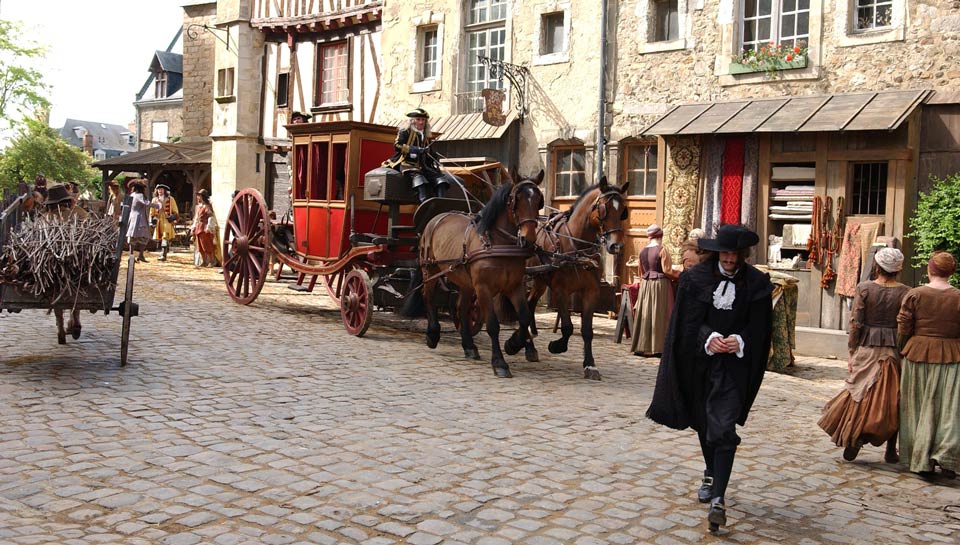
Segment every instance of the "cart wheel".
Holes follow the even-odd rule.
[[[483,326],[483,317],[481,316],[480,307],[476,295],[471,300],[469,312],[470,326],[471,326],[470,333],[471,336],[476,336],[481,330]],[[453,322],[458,332],[461,326],[459,314],[458,301],[454,303],[452,315]]]
[[[356,269],[346,274],[343,282],[341,302],[340,301],[342,319],[346,330],[350,335],[363,336],[372,321],[372,285],[368,275],[364,270]]]
[[[222,248],[224,260],[223,267],[224,280],[229,294],[237,303],[245,305],[254,301],[261,291],[269,272],[270,250],[270,234],[267,207],[261,195],[257,190],[248,188],[240,191],[234,199],[229,212],[225,229]]]
[[[132,305],[135,270],[135,255],[131,252],[128,261],[128,266],[126,278],[126,284],[124,296],[124,300],[121,335],[121,358],[120,362],[121,366],[126,366],[127,362],[130,329],[132,312]]]
[[[341,298],[343,286],[344,278],[346,274],[346,270],[342,270],[333,274],[320,276],[321,281],[326,290],[328,295],[333,302],[338,305],[341,303]]]

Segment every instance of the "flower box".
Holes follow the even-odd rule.
[[[732,75],[763,72],[770,73],[779,71],[804,68],[807,66],[807,59],[806,55],[800,55],[790,61],[779,59],[771,59],[758,66],[754,66],[737,62],[731,62],[729,66],[729,73]]]

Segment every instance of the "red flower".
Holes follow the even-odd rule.
[[[791,61],[793,60],[793,55],[788,54],[786,57],[786,61],[790,62]]]
[[[795,54],[799,54],[801,52],[801,48],[797,46],[796,45],[793,49],[793,51]]]
[[[770,43],[769,41],[769,46],[771,46],[771,47],[775,45],[775,44],[772,40]]]

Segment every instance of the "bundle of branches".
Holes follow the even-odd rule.
[[[40,216],[35,219],[27,219],[12,232],[0,256],[0,282],[13,285],[36,298],[38,302],[52,306],[58,304],[69,304],[76,306],[78,301],[92,298],[95,293],[106,306],[106,293],[113,283],[112,274],[117,265],[115,255],[119,233],[115,219],[90,216],[82,220],[75,217],[64,219],[54,216]]]

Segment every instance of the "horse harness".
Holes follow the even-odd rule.
[[[604,230],[603,221],[609,213],[607,209],[608,203],[621,195],[616,189],[599,194],[592,204],[589,217],[590,225],[600,233],[593,242],[574,237],[568,225],[573,210],[554,216],[540,228],[555,249],[562,249],[561,236],[573,242],[575,248],[570,252],[549,251],[538,247],[537,254],[544,266],[527,268],[530,273],[539,274],[551,272],[564,267],[576,268],[586,270],[597,270],[600,266],[600,248],[611,233],[622,232],[622,228]],[[625,205],[620,220],[626,219],[627,209]],[[586,244],[586,248],[578,248],[578,243]]]
[[[539,193],[539,189],[536,183],[530,180],[523,180],[515,185],[507,200],[506,205],[511,221],[517,225],[517,231],[515,235],[497,227],[497,232],[510,239],[514,239],[517,243],[496,245],[492,243],[486,233],[480,233],[479,237],[482,244],[480,248],[468,252],[467,241],[470,229],[475,229],[480,216],[472,213],[472,219],[467,225],[463,239],[463,249],[461,257],[442,260],[436,260],[426,256],[422,260],[422,265],[438,265],[449,264],[445,269],[423,280],[424,283],[446,275],[461,266],[465,266],[479,259],[507,257],[514,257],[526,259],[533,256],[535,252],[535,248],[523,244],[524,240],[520,233],[523,224],[530,222],[537,222],[537,218],[530,218],[518,220],[517,214],[518,200],[516,196],[523,190],[531,187]],[[448,212],[438,216],[437,223],[442,222],[443,218],[453,215],[463,215],[463,212]]]

